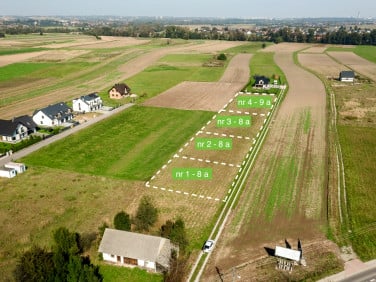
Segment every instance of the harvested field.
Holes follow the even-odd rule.
[[[317,45],[313,46],[309,48],[302,51],[302,53],[324,53],[327,48],[327,45]]]
[[[264,52],[293,52],[307,48],[313,45],[309,44],[301,43],[287,43],[283,42],[285,43],[274,44],[276,45],[271,45],[259,51]]]
[[[0,67],[19,62],[21,62],[29,60],[35,57],[42,56],[46,54],[48,54],[49,51],[39,51],[41,52],[22,53],[23,54],[6,55],[0,56]]]
[[[56,62],[69,60],[73,58],[78,57],[89,52],[90,51],[82,50],[50,50],[52,51],[47,51],[40,55],[32,57],[30,60],[34,62],[49,62],[54,61]]]
[[[374,81],[376,81],[376,64],[368,61],[355,54],[351,52],[328,52],[329,55],[333,57],[340,62],[345,65],[357,72],[373,80]]]
[[[220,81],[215,83],[199,82],[184,82],[168,90],[161,94],[146,101],[144,104],[149,106],[166,107],[181,109],[202,110],[217,111],[221,109],[236,92],[240,91],[249,80],[249,61],[252,55],[248,54],[239,54],[232,59]]]
[[[348,68],[338,63],[332,59],[332,58],[325,54],[309,54],[299,53],[298,56],[299,62],[304,66],[318,73],[322,74],[327,77],[333,77],[338,78],[340,71],[346,70],[350,70]]]
[[[272,48],[276,52],[275,59],[277,64],[284,72],[289,83],[289,91],[273,121],[267,138],[260,152],[255,165],[251,172],[238,204],[226,226],[222,237],[212,255],[203,278],[207,280],[218,276],[215,267],[219,268],[223,272],[230,272],[231,268],[255,259],[255,254],[265,254],[264,246],[273,247],[284,238],[300,238],[306,242],[314,240],[324,241],[325,237],[321,230],[325,217],[325,200],[324,196],[326,143],[325,135],[326,121],[326,96],[324,87],[319,79],[295,65],[293,61],[292,51],[302,49],[303,45],[278,44]],[[245,277],[251,280],[255,280],[250,269]]]

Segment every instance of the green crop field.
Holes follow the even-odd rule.
[[[126,179],[146,180],[154,174],[182,144],[200,128],[213,114],[212,112],[187,111],[135,106],[105,121],[104,121],[66,139],[56,142],[52,145],[23,159],[29,166],[45,166],[84,173],[109,176]]]
[[[376,48],[375,46],[361,45],[359,46],[357,46],[349,48],[347,45],[346,48],[342,47],[330,47],[325,50],[327,51],[334,51],[349,52],[353,52],[359,56],[372,62],[376,63]]]
[[[376,170],[376,155],[374,152],[375,144],[376,128],[359,127],[351,126],[339,126],[338,128],[342,149],[345,168],[346,189],[349,206],[348,207],[349,211],[351,234],[346,234],[350,239],[355,252],[364,260],[368,260],[376,258],[376,208],[375,210],[376,194],[374,193],[375,183],[374,174]]]

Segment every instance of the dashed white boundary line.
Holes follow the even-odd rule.
[[[220,199],[219,198],[215,198],[210,196],[200,195],[194,193],[190,193],[178,190],[175,190],[163,187],[155,186],[156,185],[151,186],[150,181],[147,181],[145,184],[146,187],[158,190],[167,191],[172,193],[181,194],[187,196],[195,197],[203,199],[218,201],[220,201]]]
[[[167,163],[163,165],[161,169],[157,171],[155,175],[152,176],[150,180],[145,183],[146,187],[174,193],[181,194],[185,195],[209,200],[220,201],[220,198],[214,198],[209,196],[199,195],[192,193],[184,192],[177,190],[169,189],[164,187],[152,186],[150,185],[150,181],[154,180],[156,176],[160,174],[162,170],[166,169],[168,165],[172,163],[172,159],[169,159]],[[236,97],[243,94],[250,95],[264,95],[275,96],[275,94],[259,93],[243,92],[239,92],[234,95],[234,98],[231,98],[228,103],[225,104],[222,109],[218,111],[218,114],[224,112],[251,115],[256,116],[258,115],[263,117],[267,116],[268,117],[270,116],[270,112],[274,107],[273,103],[270,111],[266,114],[262,114],[238,111],[230,110],[226,110],[229,104],[233,102]],[[216,161],[206,160],[199,158],[183,156],[182,155],[181,159],[203,162],[219,165],[226,166],[235,167],[239,168],[235,180],[239,179],[239,175],[243,169],[243,165],[246,163],[243,161],[242,165],[237,165],[229,163]],[[200,130],[195,133],[195,137],[203,133],[209,135],[213,135],[218,136],[235,138],[248,140],[252,139],[250,138],[251,137],[230,135],[210,132],[205,132],[206,126],[210,125],[211,122],[216,119],[217,115],[216,113]],[[185,143],[183,147],[180,148],[178,152],[182,153],[185,148],[195,139],[192,136],[189,141]],[[262,125],[257,135],[256,134],[256,139],[252,138],[253,139],[252,143],[255,144],[260,135],[260,132],[263,130],[264,126]],[[232,190],[232,188],[228,189],[228,195],[223,199],[223,203],[227,201],[228,197]],[[251,146],[246,156],[247,159],[254,148]],[[172,158],[180,158],[179,154],[175,154]],[[231,187],[234,187],[236,181],[233,181]],[[267,120],[265,117],[263,124],[265,124]],[[275,103],[279,98],[274,98]]]

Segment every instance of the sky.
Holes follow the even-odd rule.
[[[265,1],[245,0],[187,0],[183,1],[179,0],[1,0],[0,5],[0,15],[37,16],[51,16],[55,15],[68,16],[73,15],[78,16],[97,15],[108,16],[106,15],[123,16],[163,16],[186,17],[257,18],[285,18],[324,17],[358,17],[358,13],[361,18],[376,17],[376,0],[269,0]]]

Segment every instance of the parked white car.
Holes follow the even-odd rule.
[[[204,253],[208,253],[213,249],[214,245],[214,240],[207,240],[204,245],[202,249]]]

